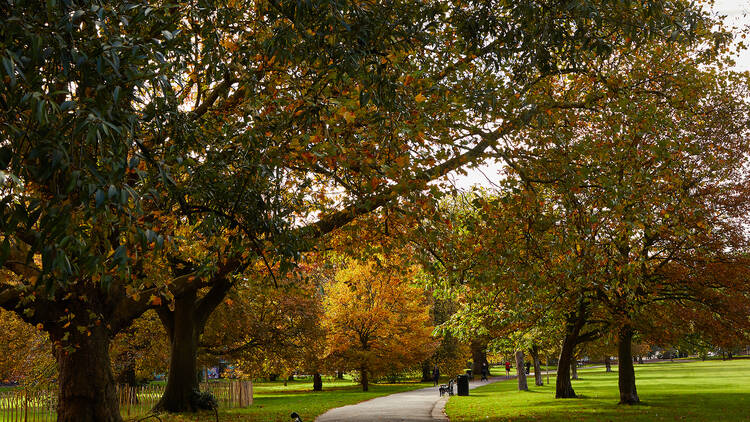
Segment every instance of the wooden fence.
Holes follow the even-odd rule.
[[[0,422],[50,422],[55,421],[56,417],[55,411],[57,402],[56,392],[52,390],[27,390],[19,388],[0,393]],[[133,387],[125,385],[119,385],[116,391],[122,416],[127,419],[147,415],[161,397],[165,387],[164,385],[150,385]],[[203,383],[200,386],[201,391],[210,391],[216,398],[219,404],[219,408],[239,408],[251,406],[253,402],[253,388],[252,381],[229,380]]]
[[[50,422],[55,421],[56,417],[55,412],[57,398],[56,393],[46,390],[35,390],[15,389],[7,391],[0,392],[0,422]]]
[[[216,398],[219,404],[219,408],[242,408],[247,407],[253,404],[253,386],[252,381],[245,381],[234,380],[227,382],[209,382],[201,384],[201,391],[210,391]]]

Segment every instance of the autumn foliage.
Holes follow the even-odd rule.
[[[412,283],[418,269],[404,264],[399,259],[389,258],[376,258],[367,262],[347,260],[326,289],[323,325],[327,332],[327,354],[341,361],[346,368],[359,371],[362,388],[367,391],[370,378],[419,366],[434,350],[435,342],[431,337],[431,319],[423,291]]]

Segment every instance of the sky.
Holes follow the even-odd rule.
[[[450,181],[456,186],[462,189],[469,189],[475,185],[491,188],[494,182],[499,181],[498,170],[501,168],[499,164],[482,165],[479,169],[469,170],[467,175],[460,175],[452,174],[448,176]],[[719,15],[726,15],[725,22],[730,26],[743,27],[750,26],[750,0],[715,0],[713,11]],[[750,49],[745,49],[736,58],[736,64],[735,69],[739,71],[750,71]],[[750,38],[748,38],[748,44],[750,44]]]

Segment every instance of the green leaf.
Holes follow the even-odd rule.
[[[0,148],[0,171],[5,171],[8,167],[12,158],[13,154],[12,149],[7,145]]]
[[[75,108],[77,104],[76,101],[64,101],[60,106],[60,110],[63,111],[65,111],[70,110]]]
[[[96,208],[98,208],[105,203],[105,194],[103,190],[99,189],[96,190],[95,199],[95,204]]]
[[[8,57],[3,57],[2,62],[6,72],[10,79],[10,88],[14,88],[16,84],[15,67],[15,66],[11,59],[7,58]]]

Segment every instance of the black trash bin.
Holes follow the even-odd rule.
[[[460,396],[468,396],[469,394],[469,380],[468,375],[458,375],[457,378],[457,394]]]

